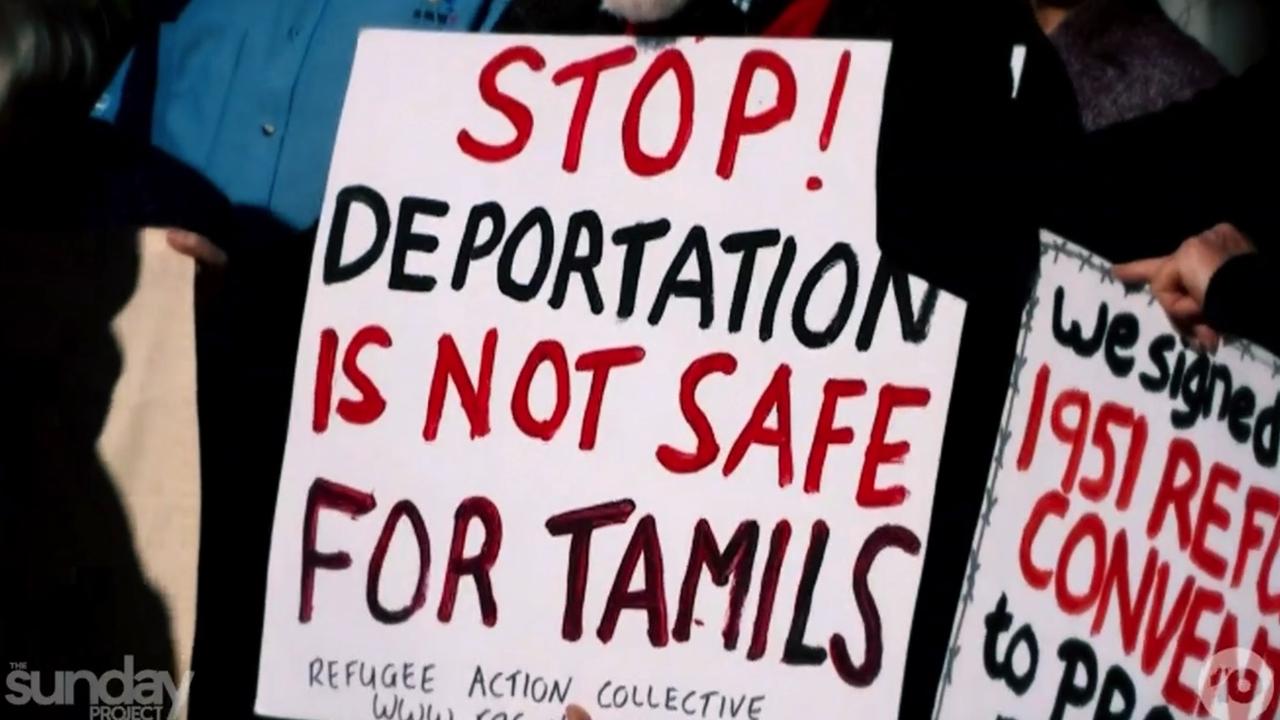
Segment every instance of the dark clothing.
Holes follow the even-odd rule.
[[[1275,94],[1280,85],[1276,61],[1269,56],[1242,76],[1164,111],[1094,133],[1058,151],[1044,173],[1042,212],[1046,226],[1112,260],[1121,261],[1170,254],[1187,238],[1225,221],[1233,224],[1254,242],[1260,254],[1234,259],[1210,283],[1205,309],[1211,325],[1254,341],[1274,351],[1280,351],[1280,320],[1268,312],[1265,298],[1274,297],[1276,253],[1280,252],[1280,214],[1275,205],[1280,193],[1280,113]]]
[[[1040,160],[1058,151],[1054,146],[1083,134],[1069,81],[1056,54],[1035,25],[1026,2],[937,3],[898,27],[888,75],[878,161],[878,235],[884,254],[909,271],[967,300],[967,310],[943,447],[921,584],[914,616],[899,717],[904,720],[930,717],[939,682],[946,682],[945,669],[954,617],[960,600],[1016,350],[1022,311],[1038,266],[1040,221],[1035,202],[1039,188],[1028,182]],[[1014,44],[1026,44],[1027,55],[1016,98],[1010,64]]]
[[[99,440],[123,364],[111,322],[133,293],[139,270],[138,244],[133,234],[88,236],[44,231],[38,234],[6,233],[0,276],[0,392],[5,397],[0,429],[0,588],[0,672],[8,674],[16,662],[41,675],[44,693],[53,691],[50,675],[57,671],[119,672],[128,654],[136,671],[172,672],[175,668],[169,613],[137,558],[134,532],[119,492],[99,454]],[[89,713],[87,692],[77,689],[74,702],[59,706],[12,705],[0,690],[0,716],[7,719],[84,720]]]
[[[1280,108],[1274,100],[1279,81],[1275,59],[1266,58],[1241,77],[1166,110],[1094,133],[1056,151],[1042,170],[1044,197],[1040,204],[1048,227],[1117,261],[1168,254],[1184,240],[1221,222],[1232,222],[1264,250],[1275,248],[1280,232],[1280,214],[1276,208],[1280,154]]]
[[[5,0],[0,3],[0,157],[7,148],[35,136],[47,136],[51,125],[84,117],[141,30],[172,17],[182,0]]]
[[[1085,128],[1092,130],[1161,110],[1173,102],[1187,100],[1198,92],[1212,87],[1227,77],[1226,71],[1210,53],[1175,24],[1155,0],[1085,0],[1050,35],[1051,41],[1059,52],[1075,89]]]
[[[1280,317],[1274,300],[1276,283],[1280,276],[1280,266],[1274,259],[1274,245],[1269,254],[1255,254],[1236,257],[1224,264],[1212,277],[1206,296],[1204,312],[1208,323],[1217,330],[1232,335],[1245,338],[1269,350],[1274,354],[1280,355]]]
[[[122,134],[104,123],[83,118],[75,122],[68,121],[59,133],[44,142],[17,147],[8,154],[0,172],[0,241],[30,241],[44,234],[52,242],[60,234],[112,234],[144,227],[180,227],[214,238],[226,237],[231,204],[200,174],[155,149]]]
[[[175,661],[168,609],[142,572],[125,509],[96,448],[121,368],[111,321],[133,292],[138,270],[137,226],[180,226],[218,238],[226,234],[229,204],[200,174],[109,126],[88,119],[89,108],[137,30],[160,21],[161,2],[26,0],[0,0],[0,241],[8,252],[0,274],[0,319],[6,413],[0,424],[0,545],[7,549],[0,571],[7,584],[0,596],[0,668],[20,662],[46,677],[57,670],[119,671],[127,654],[137,671],[174,672]],[[85,718],[87,699],[78,694],[76,703],[57,708],[36,708],[35,716]],[[21,718],[28,713],[16,707],[9,714]]]
[[[219,238],[225,226],[227,205],[219,192],[197,173],[148,146],[87,117],[92,104],[140,32],[174,16],[182,0],[3,0],[0,4],[0,169],[0,237],[11,238],[17,233],[55,235],[59,233],[111,232],[145,225],[176,225]]]
[[[197,294],[216,289],[216,301],[196,305],[197,397],[199,411],[202,489],[196,620],[192,663],[193,677],[189,707],[190,720],[218,720],[256,717],[254,713],[272,525],[287,433],[295,362],[315,231],[296,232],[264,211],[237,207],[230,235],[240,240],[229,252],[231,260],[222,274],[202,273],[197,278]]]
[[[0,0],[0,240],[7,252],[0,273],[0,351],[6,412],[0,423],[0,545],[6,549],[0,568],[5,585],[0,597],[0,668],[21,662],[45,677],[58,670],[119,671],[127,654],[138,671],[174,672],[175,663],[168,611],[141,568],[127,514],[97,447],[121,367],[111,321],[132,294],[139,270],[135,228],[141,224],[179,224],[204,233],[219,233],[225,208],[219,195],[193,171],[87,117],[89,105],[112,69],[109,57],[119,57],[130,20],[116,13],[125,3],[36,2]],[[87,699],[77,694],[78,704],[35,709],[36,717],[85,717]],[[7,716],[24,717],[24,708],[12,708]]]

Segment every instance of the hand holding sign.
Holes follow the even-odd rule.
[[[1172,320],[1185,334],[1195,339],[1202,348],[1216,350],[1220,340],[1218,332],[1204,322],[1205,297],[1214,274],[1231,258],[1257,251],[1252,242],[1232,225],[1223,223],[1186,240],[1175,253],[1165,257],[1146,259],[1114,266],[1115,276],[1124,282],[1149,284],[1156,299]]]

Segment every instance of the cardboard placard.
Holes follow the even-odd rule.
[[[1147,719],[1195,716],[1198,711],[1219,718],[1273,717],[1275,671],[1280,668],[1280,590],[1274,576],[1280,502],[1276,464],[1280,425],[1280,360],[1241,342],[1210,356],[1186,349],[1149,293],[1126,293],[1106,263],[1062,239],[1044,236],[1041,276],[1028,310],[1000,437],[937,711],[941,718],[1002,717],[1101,717]]]
[[[556,718],[574,701],[605,717],[791,718],[800,707],[824,717],[855,708],[869,718],[896,714],[964,305],[881,263],[875,239],[875,159],[889,46],[878,43],[708,39],[636,47],[633,39],[446,35],[377,31],[363,34],[346,102],[311,276],[273,538],[257,707],[263,714],[307,718]]]

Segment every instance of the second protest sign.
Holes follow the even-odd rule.
[[[939,691],[938,718],[1081,716],[1162,720],[1175,717],[1272,718],[1276,710],[1275,677],[1280,665],[1280,642],[1273,618],[1280,610],[1274,566],[1280,543],[1280,497],[1276,490],[1280,427],[1280,360],[1246,344],[1234,344],[1211,356],[1183,346],[1163,310],[1149,293],[1132,294],[1113,278],[1107,262],[1047,233],[1042,244],[1041,277],[1028,307],[1002,430],[956,623],[949,667]]]

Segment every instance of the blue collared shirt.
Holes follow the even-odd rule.
[[[489,30],[504,10],[508,0],[192,0],[176,20],[160,28],[150,137],[155,145],[206,175],[236,204],[265,209],[298,230],[317,222],[343,99],[359,31],[367,27],[466,30]],[[98,117],[115,118],[130,69],[126,64],[95,110]],[[421,68],[422,83],[432,82],[432,68]]]

